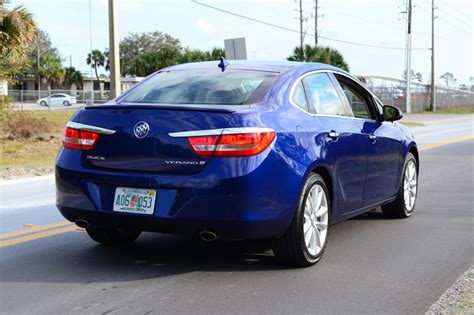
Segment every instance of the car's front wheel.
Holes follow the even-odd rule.
[[[273,250],[276,257],[286,264],[301,267],[305,267],[313,265],[319,261],[323,255],[327,244],[329,223],[329,216],[331,207],[329,193],[323,178],[317,174],[311,174],[306,182],[301,195],[298,208],[293,220],[288,229],[280,238],[276,240]]]
[[[89,225],[86,229],[86,231],[90,238],[99,243],[106,245],[123,245],[131,243],[137,239],[141,233],[141,231],[131,230],[127,230],[119,229],[111,227],[105,227],[93,226]]]
[[[63,106],[70,106],[71,105],[69,101],[64,101],[63,104]]]
[[[40,104],[42,106],[47,106],[47,103],[45,101],[41,101]]]
[[[391,203],[381,207],[384,215],[390,218],[406,218],[412,216],[415,206],[418,189],[418,172],[417,161],[412,153],[408,153],[404,165],[403,176],[396,199]]]

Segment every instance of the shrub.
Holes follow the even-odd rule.
[[[9,139],[27,139],[45,132],[49,132],[51,129],[50,125],[46,119],[47,118],[38,118],[33,116],[30,112],[1,109],[0,112],[0,129],[3,137]]]

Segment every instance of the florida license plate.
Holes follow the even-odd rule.
[[[142,214],[153,214],[155,205],[156,197],[156,190],[130,188],[122,187],[117,187],[115,191],[115,195],[113,207],[113,211],[122,212]]]

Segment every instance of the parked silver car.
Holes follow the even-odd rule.
[[[43,106],[69,106],[77,103],[77,101],[75,97],[66,94],[60,93],[54,93],[56,94],[51,94],[50,97],[41,98],[37,100],[37,104]]]

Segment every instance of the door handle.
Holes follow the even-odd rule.
[[[371,133],[368,137],[370,141],[374,143],[376,140],[377,138],[378,137],[372,134]]]
[[[334,140],[338,138],[339,137],[339,133],[335,132],[337,131],[332,130],[328,133],[328,137]]]

